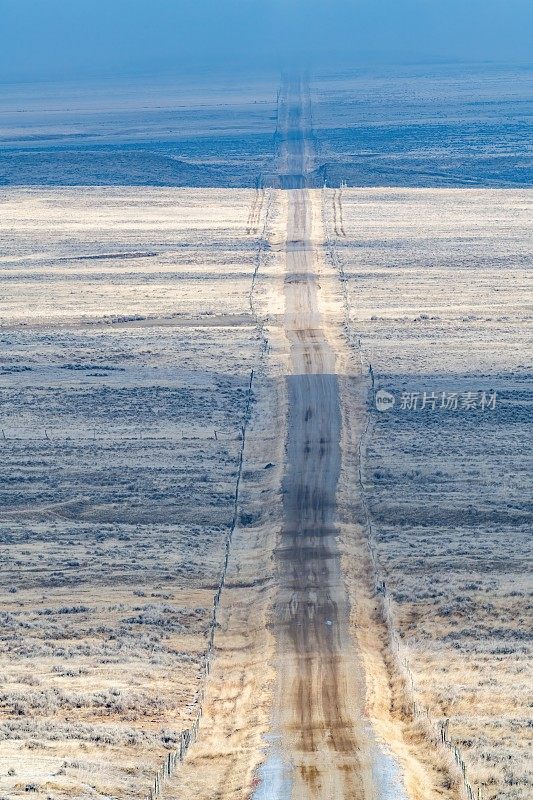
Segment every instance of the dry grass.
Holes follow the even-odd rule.
[[[531,401],[529,354],[523,345],[532,319],[526,305],[527,217],[531,194],[521,191],[348,190],[342,193],[346,238],[338,241],[337,252],[347,275],[351,338],[361,337],[363,353],[372,364],[377,386],[393,391],[399,401],[400,391],[498,391],[497,409],[483,412],[403,411],[398,408],[381,414],[373,410],[371,435],[367,439],[364,479],[380,561],[393,601],[392,612],[412,669],[416,703],[429,709],[433,723],[449,718],[449,737],[458,744],[467,765],[467,778],[486,800],[525,800],[531,793],[531,616],[529,528],[531,517],[526,429]],[[397,686],[389,697],[386,684],[396,672],[370,666],[370,695],[378,719],[394,718],[401,691]],[[369,644],[373,627],[359,635],[370,656],[376,659],[385,638]],[[367,620],[373,619],[371,594],[359,609]]]
[[[251,367],[257,362],[261,339],[250,314],[249,297],[258,233],[246,233],[250,209],[259,202],[255,191],[79,190],[13,190],[2,192],[3,285],[6,311],[0,337],[9,351],[0,368],[3,395],[0,540],[2,571],[2,631],[0,655],[0,788],[6,798],[20,796],[34,787],[48,797],[141,797],[150,785],[153,771],[193,717],[214,596],[222,567],[226,532],[231,522],[241,434]]]
[[[20,796],[32,785],[49,797],[142,797],[158,762],[192,715],[214,590],[224,554],[224,537],[230,523],[249,370],[258,364],[262,339],[248,302],[259,232],[245,233],[257,196],[253,191],[110,190],[4,191],[2,240],[7,315],[0,336],[10,355],[0,371],[3,392],[0,543],[3,580],[0,784],[4,797]],[[526,192],[352,190],[342,193],[345,237],[337,249],[346,272],[352,344],[359,337],[379,383],[394,390],[498,389],[498,410],[482,418],[394,412],[374,416],[363,476],[380,559],[393,600],[393,613],[413,672],[416,701],[430,710],[430,721],[411,718],[411,689],[391,650],[368,560],[361,505],[353,499],[363,401],[360,384],[345,383],[344,471],[339,496],[347,581],[353,602],[353,624],[367,672],[367,710],[377,730],[402,765],[411,797],[421,800],[458,796],[458,774],[446,751],[434,746],[437,720],[450,718],[450,736],[460,744],[472,784],[482,787],[484,800],[524,800],[532,784],[528,763],[529,611],[526,580],[528,506],[525,425],[531,400],[523,362]],[[271,349],[268,375],[258,374],[257,405],[244,472],[241,525],[221,623],[219,653],[202,740],[192,752],[188,770],[168,790],[177,797],[203,792],[206,763],[214,781],[238,798],[249,791],[269,721],[272,642],[265,632],[270,604],[271,554],[277,529],[283,438],[277,415],[285,400],[275,378],[283,373],[287,347],[282,335],[282,280],[274,252],[269,254],[255,293],[256,310],[266,322]],[[338,313],[339,288],[324,281],[321,313]],[[281,193],[274,204],[272,251],[280,238],[286,211]],[[230,731],[228,716],[239,719],[231,755],[219,747]],[[353,360],[340,358],[347,375],[357,371]]]

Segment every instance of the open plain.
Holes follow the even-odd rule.
[[[479,138],[464,183],[490,186],[493,166],[507,188],[456,188],[452,161],[429,174],[425,166],[436,159],[435,138],[456,135],[433,118],[424,81],[409,74],[392,90],[378,78],[364,84],[397,99],[389,120],[368,119],[350,128],[353,91],[362,92],[359,80],[283,80],[276,104],[265,80],[255,109],[251,90],[230,99],[214,86],[204,127],[217,104],[242,110],[232,129],[227,107],[217,111],[229,153],[205,170],[211,144],[194,130],[176,145],[190,154],[166,177],[174,133],[154,150],[141,147],[155,124],[159,136],[177,107],[149,108],[136,135],[121,144],[118,132],[137,107],[126,104],[114,115],[85,110],[74,132],[43,108],[32,109],[33,139],[24,141],[9,107],[8,154],[0,195],[1,339],[1,490],[2,628],[0,656],[0,796],[8,800],[33,792],[43,797],[292,800],[525,800],[530,795],[531,619],[530,555],[531,483],[526,430],[531,417],[531,309],[527,306],[531,191],[523,188],[521,166],[501,153],[500,171],[479,155],[489,142]],[[402,128],[402,138],[376,167],[374,153],[353,160],[350,147],[372,128],[375,142],[395,127],[406,95],[423,125]],[[521,128],[498,122],[499,82],[479,77],[493,105],[486,112],[501,138],[523,143]],[[460,119],[460,85],[445,75],[440,91]],[[395,180],[403,187],[417,151],[420,161],[411,188],[372,188]],[[72,144],[74,135],[98,136],[103,118],[106,141]],[[336,185],[346,177],[371,188],[323,187],[328,174]],[[195,187],[119,185],[123,182],[197,183]],[[232,150],[231,137],[247,130],[245,150]],[[181,732],[199,725],[185,754]],[[377,406],[380,389],[390,398],[383,412]],[[335,128],[326,121],[332,107],[339,109]]]
[[[264,194],[247,189],[240,192],[143,190],[9,191],[2,194],[3,303],[2,422],[2,720],[1,779],[3,792],[14,796],[32,786],[53,796],[138,796],[148,789],[152,773],[194,713],[212,608],[224,558],[225,539],[232,520],[243,425],[246,421],[251,370],[258,360],[263,341],[248,301],[259,250],[259,230],[265,219]],[[179,298],[173,287],[180,280]]]
[[[414,724],[447,724],[447,736],[465,760],[468,781],[486,798],[527,798],[531,788],[530,704],[531,700],[531,496],[528,430],[532,401],[531,368],[530,242],[531,192],[513,190],[346,189],[326,191],[324,200],[331,255],[345,284],[346,332],[368,370],[368,424],[362,442],[362,481],[368,507],[367,529],[387,591],[388,621],[400,636],[386,639],[396,658],[407,699],[415,705]],[[388,696],[374,667],[369,630],[362,630],[355,612],[354,621],[367,661],[367,674],[374,675],[373,705],[380,710]],[[346,568],[356,600],[364,579],[354,537],[346,535]],[[375,393],[382,389],[395,396],[395,405],[382,413],[376,408]],[[353,496],[347,501],[354,517],[359,513]],[[351,454],[356,462],[359,445]]]

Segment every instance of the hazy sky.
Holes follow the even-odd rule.
[[[313,65],[403,60],[475,60],[527,62],[533,27],[533,0],[0,0],[0,81],[23,80],[166,71],[171,69],[237,63],[252,69],[254,65],[278,67],[290,59],[303,59]]]

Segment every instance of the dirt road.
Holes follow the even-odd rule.
[[[321,172],[316,168],[309,99],[303,80],[286,81],[280,98],[277,155],[278,209],[283,209],[270,238],[277,252],[285,310],[278,338],[288,356],[288,369],[278,396],[286,398],[288,410],[285,440],[282,426],[257,428],[260,415],[247,438],[248,453],[243,478],[244,492],[259,522],[238,528],[221,605],[214,666],[208,682],[200,738],[188,756],[177,781],[164,787],[167,800],[208,798],[272,800],[403,800],[392,764],[376,742],[364,711],[365,695],[364,674],[350,631],[350,606],[341,569],[337,522],[337,491],[341,466],[341,403],[338,374],[346,361],[341,333],[342,308],[336,271],[325,261],[321,192],[315,188]],[[276,498],[282,481],[282,506],[265,502],[265,461],[279,462]],[[256,487],[249,484],[255,474],[260,476]]]
[[[278,644],[278,718],[285,769],[293,798],[366,798],[372,796],[370,771],[362,754],[362,733],[353,700],[361,692],[354,671],[354,651],[348,632],[349,606],[341,575],[335,525],[336,493],[341,457],[340,447],[341,425],[338,381],[335,372],[336,359],[326,324],[320,315],[317,234],[313,227],[313,196],[307,187],[316,181],[313,159],[313,145],[303,82],[295,81],[287,87],[285,122],[279,149],[280,184],[289,190],[286,246],[285,331],[290,345],[291,375],[287,378],[289,409],[286,468],[283,491],[283,532],[277,552],[279,590],[272,623]]]

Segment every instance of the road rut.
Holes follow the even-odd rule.
[[[363,737],[353,700],[361,690],[354,672],[353,645],[349,635],[349,605],[341,573],[336,526],[336,494],[341,462],[341,416],[335,352],[319,310],[319,277],[317,266],[321,255],[313,228],[313,204],[318,193],[310,191],[315,175],[310,121],[306,115],[305,85],[298,79],[287,87],[285,125],[279,150],[280,183],[289,193],[285,250],[286,266],[285,293],[285,331],[290,347],[291,374],[286,378],[289,409],[283,501],[283,529],[277,552],[279,590],[272,624],[278,643],[278,718],[283,756],[290,779],[291,798],[365,798],[372,796],[371,783],[361,746]]]

